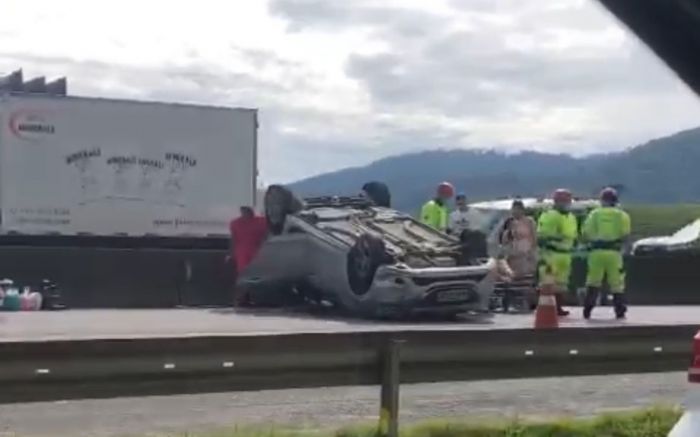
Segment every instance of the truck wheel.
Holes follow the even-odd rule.
[[[382,239],[374,235],[367,233],[362,233],[355,243],[347,255],[347,273],[350,287],[356,295],[363,295],[367,293],[371,287],[376,272],[380,265],[386,262],[387,256],[385,246]]]
[[[264,201],[265,216],[267,220],[269,231],[274,235],[278,235],[283,232],[287,216],[297,212],[302,209],[302,205],[300,201],[296,199],[292,192],[283,186],[279,185],[271,185],[267,190],[265,194]]]

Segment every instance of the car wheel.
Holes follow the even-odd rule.
[[[391,197],[389,189],[387,185],[381,182],[372,181],[374,182],[369,182],[363,185],[362,189],[369,199],[377,206],[381,207],[390,208],[391,206]]]
[[[360,295],[366,294],[369,290],[372,284],[377,269],[386,261],[387,257],[385,246],[382,239],[374,235],[368,233],[364,233],[358,238],[353,246],[350,250],[347,257],[347,273],[350,287],[355,294]]]
[[[302,208],[301,202],[294,196],[290,190],[280,185],[271,185],[267,190],[265,194],[264,201],[265,216],[267,220],[269,232],[277,236],[283,232],[287,216],[298,211]]]

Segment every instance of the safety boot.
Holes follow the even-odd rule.
[[[626,296],[622,293],[613,293],[613,303],[615,314],[617,319],[625,319],[627,310],[626,300]]]
[[[599,292],[599,289],[596,287],[588,287],[586,293],[584,301],[583,316],[586,320],[590,319],[592,311],[595,307]]]

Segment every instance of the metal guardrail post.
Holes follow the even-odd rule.
[[[241,336],[212,336],[23,341],[0,340],[0,404],[80,399],[278,389],[382,384],[380,419],[376,431],[385,437],[395,437],[398,432],[399,382],[416,383],[552,376],[597,375],[678,370],[686,369],[691,347],[685,339],[698,332],[696,323],[676,326],[622,326],[607,328],[569,328],[552,331],[516,329],[470,331],[449,330],[333,333],[257,334]],[[299,349],[309,352],[299,356]]]
[[[381,400],[380,411],[379,435],[383,437],[398,437],[399,390],[400,382],[400,351],[401,345],[404,341],[391,339],[385,347],[382,356]]]

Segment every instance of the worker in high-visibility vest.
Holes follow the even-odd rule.
[[[421,222],[443,232],[447,232],[448,228],[449,210],[447,204],[454,195],[454,186],[448,182],[443,182],[438,185],[437,190],[436,197],[424,204],[421,209],[420,218]]]
[[[537,232],[538,246],[540,251],[539,268],[539,279],[541,287],[550,282],[554,282],[558,316],[566,316],[570,313],[563,308],[564,296],[568,289],[572,260],[572,254],[578,235],[578,223],[576,217],[570,211],[573,199],[572,193],[565,189],[557,189],[553,195],[553,207],[542,213],[538,221]]]
[[[586,219],[583,226],[583,236],[590,251],[588,255],[587,290],[583,312],[584,318],[589,319],[601,289],[604,279],[606,279],[613,298],[613,302],[616,318],[621,319],[625,317],[627,309],[624,292],[625,282],[625,275],[623,251],[631,232],[631,220],[628,214],[618,207],[618,193],[612,188],[606,188],[601,192],[600,197],[601,206],[593,210]]]

